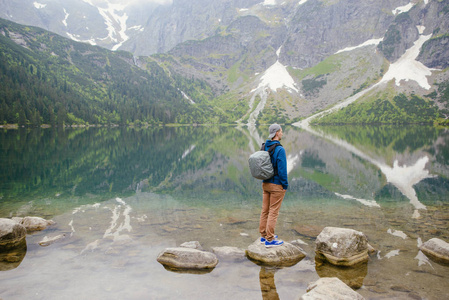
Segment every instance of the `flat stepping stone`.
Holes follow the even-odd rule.
[[[304,251],[300,247],[284,241],[283,245],[270,248],[266,248],[264,243],[261,243],[259,238],[255,242],[248,246],[248,249],[246,250],[246,254],[249,258],[253,260],[267,265],[284,266],[292,266],[302,260],[306,255]]]
[[[172,248],[168,248],[161,252],[156,260],[167,268],[171,270],[207,270],[211,271],[218,263],[218,259],[216,255],[210,252],[203,251],[195,249],[184,247],[176,247]]]

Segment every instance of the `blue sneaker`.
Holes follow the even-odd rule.
[[[261,237],[260,240],[261,243],[265,243],[266,241],[267,240],[263,237]],[[275,234],[274,239],[277,239],[278,237],[278,235],[276,235]]]
[[[283,245],[284,242],[282,240],[278,240],[274,239],[271,241],[265,241],[265,247],[268,248],[279,246]]]

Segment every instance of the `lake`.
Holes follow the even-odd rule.
[[[282,143],[288,155],[289,188],[281,208],[276,231],[282,240],[300,242],[307,256],[294,266],[282,268],[260,266],[246,259],[242,261],[221,260],[211,273],[193,274],[168,271],[155,260],[163,249],[198,240],[205,250],[218,246],[232,246],[244,249],[258,238],[258,223],[261,206],[261,182],[250,176],[247,159],[267,136],[268,126],[257,128],[214,127],[100,128],[21,129],[0,131],[0,218],[36,216],[54,220],[56,224],[43,231],[27,235],[27,250],[17,252],[18,262],[0,261],[0,299],[230,299],[297,299],[306,292],[308,284],[322,277],[338,276],[367,299],[449,299],[449,267],[428,259],[417,247],[434,236],[449,243],[449,131],[430,126],[402,125],[398,126],[325,126],[307,130],[285,125]],[[315,238],[325,226],[351,228],[365,233],[371,245],[378,250],[367,263],[357,267],[340,269],[315,261]],[[65,233],[64,239],[45,247],[37,244],[46,237],[51,237]]]

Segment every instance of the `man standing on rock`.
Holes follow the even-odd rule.
[[[259,229],[261,236],[260,240],[267,248],[271,247],[280,246],[284,243],[282,240],[278,240],[275,234],[275,228],[280,208],[288,186],[286,153],[285,150],[280,144],[283,134],[281,126],[277,124],[272,124],[269,128],[269,136],[265,144],[265,151],[269,150],[269,147],[276,143],[280,145],[276,147],[271,159],[275,171],[275,175],[269,179],[263,181],[263,201]]]

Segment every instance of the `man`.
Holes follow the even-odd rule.
[[[275,234],[275,228],[281,205],[287,189],[288,189],[287,164],[285,149],[281,146],[277,146],[271,158],[272,163],[275,171],[275,175],[269,179],[263,181],[263,198],[262,211],[260,217],[260,224],[259,229],[261,236],[260,243],[265,243],[266,248],[280,246],[284,243],[282,240],[278,240]],[[283,134],[281,126],[277,124],[272,124],[269,128],[269,136],[265,144],[265,151],[276,142],[280,144]]]

